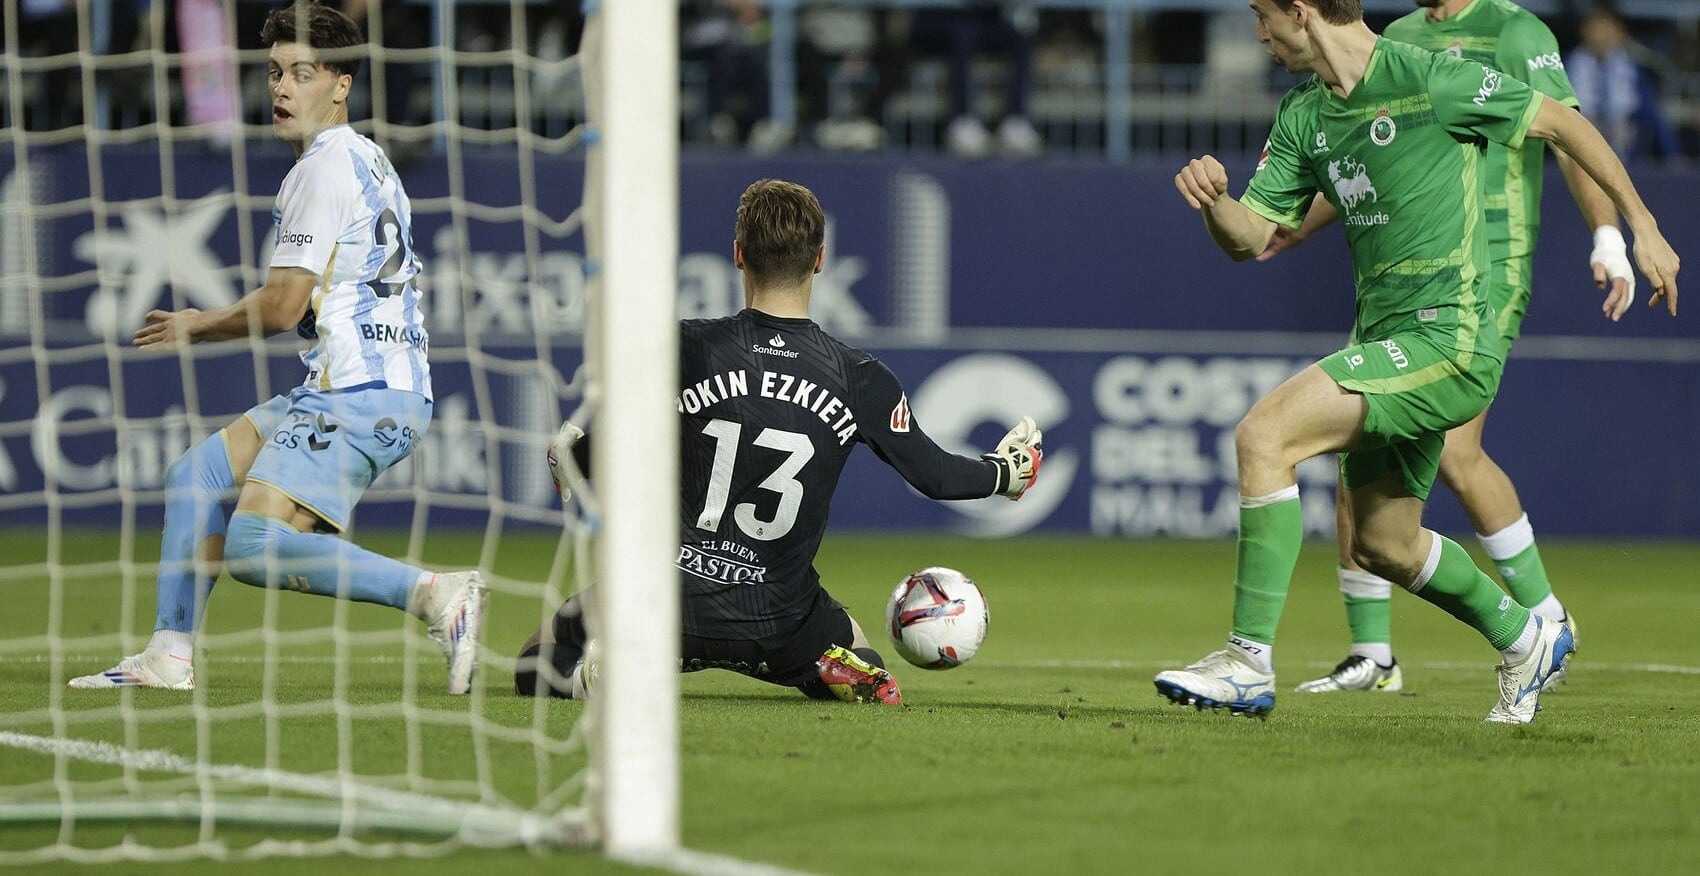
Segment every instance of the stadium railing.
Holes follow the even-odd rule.
[[[1274,68],[1254,73],[1192,65],[1136,64],[1130,49],[1142,20],[1161,12],[1242,13],[1244,0],[1011,0],[1041,11],[1089,11],[1095,13],[1101,44],[1094,55],[1062,72],[1038,67],[1030,113],[1053,152],[1102,156],[1115,163],[1140,158],[1163,158],[1200,149],[1234,154],[1256,149],[1272,116],[1275,96],[1285,84]],[[909,9],[966,7],[968,0],[754,0],[768,10],[772,34],[767,47],[769,119],[782,130],[798,129],[799,17],[815,8]],[[475,128],[515,125],[511,95],[515,71],[508,50],[457,53],[452,70],[431,50],[418,51],[430,57],[429,93],[433,119],[445,119],[444,94],[454,76],[461,94],[459,123]],[[877,119],[891,147],[931,146],[947,117],[943,72],[938,61],[912,60],[908,88],[895,92]],[[1666,116],[1681,126],[1700,126],[1700,72],[1670,71],[1662,77]],[[1630,17],[1700,28],[1700,4],[1690,0],[1620,0],[1619,9]],[[508,4],[510,0],[407,0],[429,11],[432,43],[453,46],[456,36],[455,7]],[[681,95],[687,140],[704,126],[692,122],[700,114],[708,82],[699,65],[681,64]],[[96,86],[96,124],[129,127],[147,119],[113,115],[112,76],[102,76]],[[529,125],[542,134],[571,127],[561,108],[569,101],[537,101]],[[109,0],[93,0],[86,6],[97,56],[110,30]],[[1543,16],[1572,15],[1571,0],[1521,0],[1521,5]],[[530,73],[570,90],[579,85],[565,63],[558,77],[548,63],[538,63]],[[1363,0],[1366,12],[1383,16],[1408,12],[1411,0]],[[855,84],[834,72],[835,97],[873,73],[867,70]],[[95,66],[107,71],[122,62],[97,57]],[[983,80],[995,82],[1003,71],[989,64]],[[0,77],[29,70],[26,64],[14,72],[0,67]],[[411,50],[391,51],[399,59],[415,53]],[[523,5],[540,5],[544,0],[519,0]]]
[[[1057,87],[1037,78],[1033,111],[1042,127],[1066,129],[1074,140],[1100,133],[1103,156],[1114,162],[1126,162],[1137,155],[1155,157],[1191,147],[1243,152],[1256,147],[1273,114],[1269,80],[1262,76],[1218,78],[1201,65],[1134,65],[1130,52],[1135,26],[1141,18],[1158,12],[1183,11],[1238,13],[1245,11],[1244,0],[1012,0],[1039,10],[1093,11],[1101,15],[1102,64],[1095,64],[1086,89],[1078,81]],[[799,15],[811,7],[829,6],[897,9],[964,8],[969,0],[754,0],[769,10],[771,30],[769,47],[769,105],[772,122],[794,130],[797,125],[797,52]],[[1630,18],[1693,22],[1700,19],[1700,5],[1691,0],[1621,0],[1617,8]],[[1573,13],[1568,0],[1519,0],[1520,4],[1538,15],[1555,16]],[[1671,88],[1667,96],[1673,112],[1682,112],[1687,96],[1700,92],[1700,74]],[[1389,15],[1411,11],[1411,0],[1362,0],[1366,13]],[[887,113],[886,127],[902,126]],[[940,110],[929,106],[929,112],[936,117]]]

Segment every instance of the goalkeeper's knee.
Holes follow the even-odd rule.
[[[559,698],[572,698],[572,673],[584,656],[584,648],[558,642],[532,644],[524,649],[516,662],[514,680],[516,694],[523,696],[546,695]]]

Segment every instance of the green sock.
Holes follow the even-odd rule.
[[[1303,520],[1296,486],[1253,500],[1254,507],[1247,507],[1247,499],[1242,497],[1237,554],[1233,633],[1242,638],[1273,646],[1277,627],[1303,540]]]
[[[1348,596],[1344,597],[1347,617],[1353,644],[1390,642],[1391,600]]]
[[[1552,594],[1552,588],[1536,546],[1532,542],[1526,549],[1508,558],[1493,558],[1498,571],[1515,600],[1526,607],[1536,606]]]
[[[1535,607],[1552,594],[1552,588],[1535,543],[1532,527],[1526,514],[1522,514],[1517,521],[1492,534],[1478,536],[1485,552],[1494,563],[1501,578],[1517,602],[1526,607]]]
[[[1337,567],[1337,573],[1342,593],[1353,644],[1390,643],[1391,595],[1391,584],[1369,572]]]
[[[1476,566],[1463,547],[1437,533],[1431,533],[1440,547],[1438,563],[1431,556],[1432,572],[1426,580],[1420,578],[1409,587],[1416,595],[1440,608],[1484,635],[1496,649],[1502,650],[1514,643],[1528,622],[1529,611],[1506,594],[1483,572]]]

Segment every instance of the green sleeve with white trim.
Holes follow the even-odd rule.
[[[1239,200],[1255,213],[1278,224],[1295,229],[1301,225],[1318,186],[1315,176],[1305,159],[1302,140],[1298,133],[1300,121],[1309,102],[1302,99],[1303,85],[1289,92],[1282,100],[1272,129],[1253,175]]]
[[[1449,132],[1460,136],[1481,138],[1515,149],[1520,147],[1543,99],[1541,94],[1522,82],[1476,62],[1437,53],[1431,57],[1428,85],[1436,116]]]

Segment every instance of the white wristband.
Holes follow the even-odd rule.
[[[1619,228],[1613,225],[1603,225],[1594,229],[1593,238],[1595,249],[1610,248],[1622,253],[1628,248]]]

